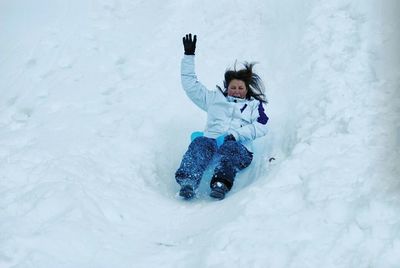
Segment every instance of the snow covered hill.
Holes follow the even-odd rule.
[[[222,1],[62,0],[15,1],[1,0],[0,8],[0,268],[179,267],[362,267],[392,268],[400,267],[400,86],[399,22],[400,2],[393,0],[271,1]],[[256,157],[252,167],[240,174],[234,187],[225,200],[217,202],[209,198],[205,179],[199,198],[188,203],[175,196],[179,188],[174,179],[174,173],[189,143],[190,133],[204,127],[205,115],[188,100],[180,86],[179,66],[183,51],[181,37],[188,32],[197,33],[196,69],[200,80],[211,89],[222,82],[224,70],[237,62],[257,61],[256,71],[266,81],[270,133],[257,142]]]

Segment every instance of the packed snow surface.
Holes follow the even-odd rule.
[[[274,1],[270,0],[239,1],[69,0],[0,0],[0,268],[177,267],[375,267],[400,268],[400,49],[400,2],[395,0]],[[202,130],[206,115],[190,102],[180,86],[180,61],[183,54],[182,36],[190,32],[197,34],[196,68],[199,79],[210,89],[222,84],[224,70],[238,62],[257,61],[256,71],[265,81],[268,100],[269,134],[256,141],[255,159],[250,168],[239,174],[233,189],[222,202],[213,200],[208,196],[207,181],[212,173],[207,172],[197,198],[189,202],[181,200],[176,194],[179,189],[173,176],[188,145],[191,131]]]

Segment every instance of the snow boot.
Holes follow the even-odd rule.
[[[182,188],[180,190],[179,195],[185,199],[188,200],[192,199],[195,195],[195,193],[193,189],[190,185],[184,185],[186,186],[182,186]]]
[[[212,190],[210,194],[211,197],[221,200],[225,198],[225,195],[229,190],[225,184],[221,182],[216,182],[211,186]]]

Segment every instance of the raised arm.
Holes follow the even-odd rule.
[[[195,34],[193,40],[191,34],[187,34],[183,39],[183,43],[185,54],[181,62],[181,80],[182,86],[188,96],[197,106],[203,110],[207,111],[209,102],[211,98],[215,95],[215,91],[210,91],[202,84],[198,80],[195,71],[195,56],[194,56],[196,45],[197,40],[197,36]]]

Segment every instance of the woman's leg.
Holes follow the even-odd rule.
[[[215,140],[210,138],[204,137],[198,137],[191,142],[188,149],[184,155],[180,166],[175,175],[176,180],[182,187],[189,186],[193,189],[197,188],[199,184],[204,172],[212,159],[217,149]]]
[[[220,163],[216,167],[210,185],[212,189],[214,187],[215,183],[220,182],[226,186],[228,191],[232,188],[235,177],[238,171],[243,169],[249,166],[253,158],[253,154],[244,146],[240,143],[236,141],[229,140],[224,142],[218,150],[217,153],[221,155]]]

